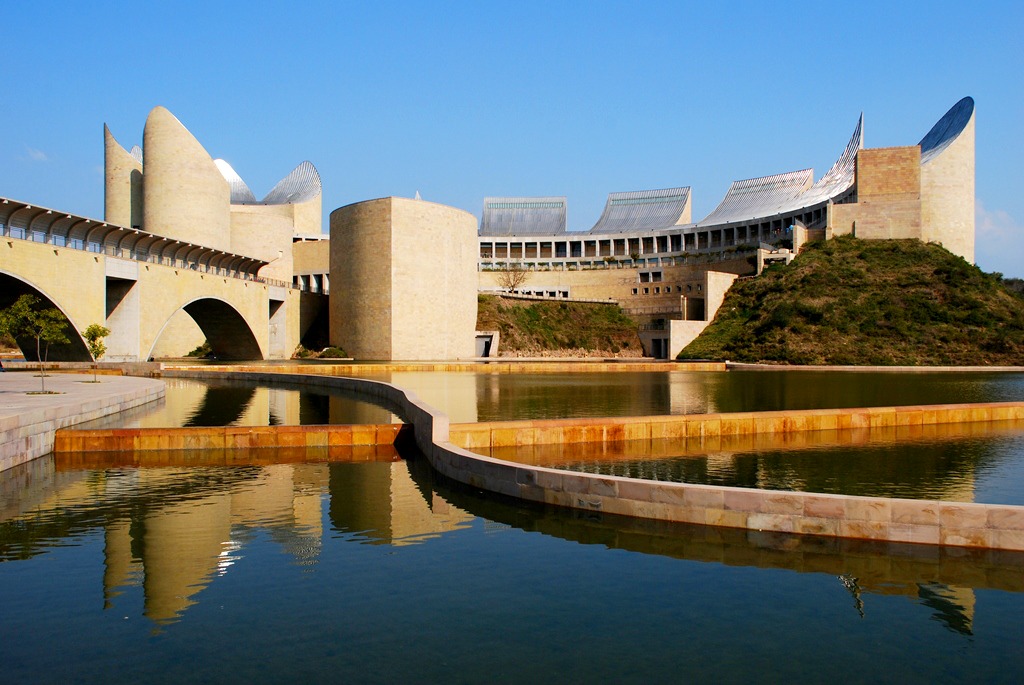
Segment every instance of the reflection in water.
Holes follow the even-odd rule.
[[[652,480],[700,484],[855,495],[982,502],[993,504],[1024,504],[1024,421],[833,431],[805,432],[776,435],[754,435],[607,443],[559,444],[493,448],[486,454],[501,459],[570,470]]]
[[[406,462],[350,465],[339,464],[330,470],[330,502],[328,513],[332,528],[337,532],[354,535],[370,543],[398,545],[413,544],[465,526],[471,517],[463,511],[452,507],[428,487],[420,487],[413,481]]]
[[[322,500],[327,495],[332,529],[378,544],[410,545],[464,526],[471,516],[451,507],[428,489],[421,489],[411,478],[405,462],[344,464],[290,464],[256,467],[120,468],[89,472],[55,472],[50,457],[30,464],[37,487],[21,496],[18,507],[9,507],[0,525],[0,561],[26,559],[100,528],[104,535],[104,595],[106,608],[114,608],[116,598],[130,588],[142,586],[145,616],[159,625],[177,621],[207,585],[244,559],[246,543],[253,530],[266,531],[299,566],[315,565],[323,543]],[[4,482],[24,481],[24,466],[0,476]],[[182,463],[202,463],[202,454],[180,455]]]
[[[1024,374],[932,372],[912,373],[799,371],[736,371],[719,374],[708,384],[718,412],[885,406],[1013,401],[1024,401]]]
[[[918,601],[935,612],[931,617],[956,632],[970,636],[975,614],[974,589],[995,587],[1017,593],[1024,592],[1024,553],[987,550],[974,550],[795,535],[749,530],[718,528],[572,511],[520,502],[505,502],[458,483],[445,480],[433,487],[455,506],[482,517],[529,531],[537,531],[568,540],[651,554],[708,562],[793,570],[803,573],[833,573],[854,599],[854,609],[863,618],[866,610],[865,595],[901,595]],[[414,473],[425,471],[422,477],[441,478],[413,461]]]
[[[279,464],[268,466],[182,466],[66,471],[34,462],[0,476],[0,493],[19,492],[0,518],[0,600],[11,610],[0,613],[0,634],[12,637],[0,650],[12,679],[34,673],[37,680],[65,681],[54,660],[9,658],[23,652],[60,650],[73,668],[92,669],[82,679],[140,681],[187,677],[181,669],[249,680],[286,678],[399,681],[452,679],[479,682],[518,662],[535,678],[570,671],[618,680],[605,655],[644,653],[644,661],[625,660],[617,666],[648,682],[669,680],[686,645],[688,664],[725,643],[754,653],[780,654],[779,633],[806,645],[819,635],[839,633],[860,655],[901,636],[914,636],[914,647],[887,659],[873,652],[866,659],[878,673],[910,673],[936,660],[965,658],[955,644],[941,643],[928,626],[938,620],[952,637],[986,647],[970,664],[1011,664],[1018,646],[992,637],[1019,634],[1024,554],[805,537],[628,519],[508,501],[439,480],[422,458],[396,462]],[[744,660],[717,660],[723,680],[750,680],[762,666]],[[826,640],[815,648],[835,661],[843,651]],[[16,629],[29,606],[33,631]],[[110,653],[129,669],[116,668],[97,653]],[[436,670],[439,654],[459,669]],[[148,627],[140,632],[131,620],[141,615]],[[741,647],[731,642],[737,635],[753,642]]]
[[[760,370],[756,371],[704,372],[674,371],[639,373],[635,372],[499,374],[476,373],[478,421],[613,416],[687,414],[977,402],[1024,401],[1024,374],[954,373],[817,372]],[[395,379],[395,383],[418,392],[417,378]],[[474,420],[461,418],[444,404],[436,405],[452,414],[453,422]],[[439,385],[450,374],[437,374],[430,383]]]
[[[365,376],[391,383],[415,393],[422,401],[448,414],[453,423],[502,420],[713,413],[724,412],[1003,401],[1024,401],[1024,374],[950,373],[860,373],[765,371],[700,372],[492,373],[483,365],[480,372],[419,372],[369,373]],[[85,428],[182,426],[226,424],[249,425],[305,425],[331,423],[391,423],[399,420],[387,411],[372,408],[354,396],[329,388],[300,389],[284,385],[254,385],[238,381],[202,381],[168,378],[166,400],[156,408],[148,406],[88,424]]]
[[[207,388],[195,412],[188,416],[183,424],[184,427],[203,426],[219,426],[236,425],[246,410],[255,395],[255,388],[251,386],[224,385],[214,385]]]
[[[938,584],[920,584],[918,597],[924,605],[935,610],[931,617],[945,626],[951,631],[965,635],[972,635],[974,615],[975,597],[973,592],[967,588],[953,588]]]
[[[298,390],[292,387],[262,385],[230,380],[205,381],[167,378],[165,400],[75,426],[84,429],[119,428],[143,428],[240,425],[249,426],[398,423],[402,420],[387,409],[349,392],[333,389]]]

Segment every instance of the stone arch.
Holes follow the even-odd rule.
[[[0,271],[0,310],[5,309],[11,305],[23,294],[29,294],[39,298],[44,308],[54,307],[61,311],[68,323],[66,334],[71,342],[63,345],[51,345],[45,356],[47,361],[63,361],[90,362],[92,358],[78,328],[68,315],[66,308],[59,305],[44,291],[34,284],[8,272]],[[15,340],[27,361],[37,361],[36,342],[34,338],[19,338]]]
[[[239,311],[226,301],[210,297],[203,297],[192,300],[173,312],[164,324],[164,329],[177,311],[184,310],[200,327],[217,359],[234,361],[241,360],[262,360],[263,356],[257,339],[246,320]],[[155,337],[153,345],[145,356],[148,360],[163,330]]]

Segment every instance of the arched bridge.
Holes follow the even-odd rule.
[[[201,329],[219,359],[288,358],[300,340],[300,292],[284,283],[269,282],[256,276],[264,261],[173,240],[142,231],[0,198],[0,310],[8,306],[26,292],[61,310],[69,320],[71,344],[50,348],[49,360],[84,361],[91,359],[79,332],[97,322],[113,331],[105,340],[107,361],[133,361],[149,359],[161,335],[178,312],[187,312]],[[27,359],[35,359],[35,341],[17,340]]]

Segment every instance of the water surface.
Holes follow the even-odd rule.
[[[1020,555],[818,539],[627,520],[512,503],[434,481],[422,462],[318,463],[269,466],[75,469],[44,459],[0,476],[0,549],[0,656],[9,682],[410,682],[498,683],[689,682],[1017,682],[1024,666],[1024,558]],[[201,454],[183,457],[201,464]]]
[[[1024,401],[1024,374],[967,373],[801,372],[792,371],[535,373],[492,373],[482,366],[480,372],[374,372],[370,366],[363,376],[388,382],[415,393],[423,402],[449,415],[453,423],[503,420],[662,415],[975,402]],[[399,419],[343,391],[326,388],[304,388],[283,384],[257,384],[226,380],[208,381],[168,378],[165,402],[89,425],[93,427],[150,427],[204,425],[281,425],[340,423],[388,423]]]

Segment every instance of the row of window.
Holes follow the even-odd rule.
[[[479,242],[480,259],[499,259],[548,258],[563,259],[593,257],[631,259],[641,255],[673,253],[732,247],[746,244],[755,245],[761,241],[767,241],[782,235],[781,231],[740,237],[712,235],[706,233],[649,237],[594,240],[520,242]]]
[[[479,242],[480,258],[485,259],[541,259],[545,258],[566,259],[592,257],[620,257],[626,259],[638,255],[684,252],[694,250],[719,249],[771,240],[789,233],[797,221],[809,226],[823,222],[828,214],[825,206],[803,213],[748,225],[717,228],[695,232],[664,235],[597,239],[555,239],[540,241],[483,241]],[[639,201],[632,199],[613,200],[624,204]]]
[[[673,291],[673,286],[669,285],[663,286],[653,286],[653,294],[671,294]],[[632,288],[632,295],[642,294],[647,295],[651,294],[652,288],[648,286],[641,289],[636,287]],[[676,293],[682,293],[684,289],[682,285],[674,286]],[[686,285],[685,290],[687,293],[693,292],[693,285]],[[696,287],[696,293],[702,293],[702,285],[698,284]]]

